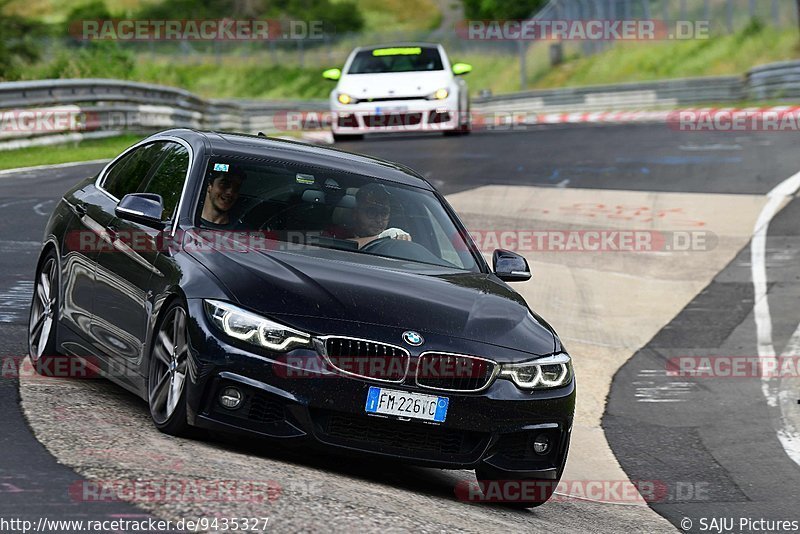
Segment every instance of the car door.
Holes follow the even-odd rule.
[[[103,217],[102,224],[112,246],[97,253],[93,305],[92,340],[96,348],[109,358],[123,374],[131,362],[139,360],[146,335],[151,295],[148,291],[151,278],[160,275],[155,266],[158,250],[159,230],[121,219],[115,215],[115,209],[120,199],[130,193],[142,192],[166,155],[179,144],[167,141],[155,141],[137,147],[120,171],[101,184],[106,193],[102,206]]]
[[[90,329],[93,310],[93,293],[95,282],[95,263],[98,250],[104,243],[102,232],[104,219],[102,205],[106,195],[97,188],[94,181],[81,187],[73,189],[64,196],[64,201],[73,214],[67,223],[61,252],[62,260],[63,299],[60,314],[62,323],[81,338],[88,340],[91,335]],[[65,348],[74,352],[84,352],[73,344]],[[76,342],[80,344],[79,339],[71,339],[66,343]]]

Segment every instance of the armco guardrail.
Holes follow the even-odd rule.
[[[49,144],[62,139],[67,140],[83,137],[99,137],[116,134],[122,131],[153,131],[173,127],[185,127],[231,131],[277,133],[281,122],[280,116],[294,110],[309,110],[322,111],[326,109],[326,101],[275,101],[207,100],[184,90],[157,85],[106,79],[69,79],[0,83],[0,148]]]
[[[46,144],[84,137],[112,135],[124,131],[154,131],[171,127],[188,127],[231,131],[276,133],[316,122],[299,120],[295,126],[286,122],[301,112],[324,112],[328,108],[325,100],[283,101],[237,100],[208,100],[181,89],[141,83],[101,79],[79,79],[0,83],[0,149]],[[729,76],[681,79],[599,86],[531,91],[473,99],[472,111],[479,113],[557,113],[673,109],[689,106],[750,100],[800,99],[800,61],[788,61],[755,67],[743,77]],[[47,111],[54,111],[66,116],[69,120],[46,122]],[[42,127],[28,128],[32,115],[42,119]]]
[[[748,97],[755,100],[769,100],[792,99],[800,98],[800,61],[788,61],[763,65],[752,69],[748,72],[746,83]]]
[[[744,87],[741,77],[725,77],[697,78],[598,86],[532,91],[474,99],[474,106],[486,112],[534,112],[538,113],[559,112],[585,112],[642,109],[673,109],[680,106],[711,102],[731,102],[744,100]]]

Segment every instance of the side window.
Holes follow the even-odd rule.
[[[137,192],[140,186],[147,177],[161,156],[165,142],[157,142],[142,146],[132,151],[115,163],[106,175],[102,183],[103,188],[119,200],[129,193]]]
[[[141,192],[158,194],[162,197],[164,205],[163,219],[168,220],[172,218],[180,198],[190,161],[188,150],[178,143],[168,142],[161,149],[162,159],[156,170],[152,174],[147,184],[142,187]]]

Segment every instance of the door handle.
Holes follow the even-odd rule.
[[[84,217],[87,213],[87,207],[84,205],[86,204],[78,203],[75,206],[75,210],[79,217]]]
[[[115,226],[111,225],[110,225],[106,227],[106,231],[110,240],[115,242],[118,238],[118,230]]]

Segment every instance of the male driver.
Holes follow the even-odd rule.
[[[377,239],[386,237],[410,241],[411,237],[408,233],[398,228],[387,228],[391,213],[389,193],[383,185],[375,183],[363,185],[356,193],[356,206],[353,210],[350,231],[352,235],[347,238],[358,242],[360,248]]]
[[[232,227],[234,222],[230,220],[230,212],[238,200],[240,188],[245,176],[243,172],[233,169],[226,171],[213,171],[209,173],[208,184],[201,217],[201,222],[204,227],[215,229],[228,229]]]

